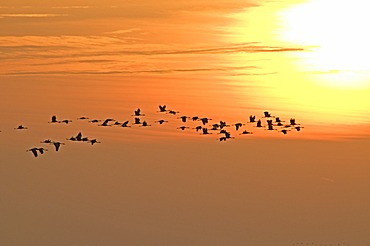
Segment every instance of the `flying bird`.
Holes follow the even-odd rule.
[[[59,123],[63,123],[67,124],[73,121],[71,120],[66,120],[68,119],[60,121],[59,122]]]
[[[57,142],[58,141],[53,141],[52,143],[54,146],[56,151],[58,152],[60,148],[61,145],[65,145],[65,143]]]
[[[29,152],[27,151],[33,152],[31,153],[35,156],[33,157],[37,157],[38,156],[38,152],[36,151],[39,151],[41,155],[42,153],[43,155],[44,151],[47,151],[47,149],[34,147],[35,148],[32,148],[25,151]]]
[[[47,123],[58,123],[57,118],[55,115],[53,115],[50,122]]]
[[[167,121],[162,119],[154,122],[156,123],[163,124],[165,122],[169,122]]]
[[[213,120],[205,117],[204,118],[200,118],[201,122],[202,120],[203,125],[207,124],[209,120]]]
[[[130,127],[132,126],[128,126],[129,121],[126,121],[122,123],[121,126],[122,127]]]
[[[184,122],[185,123],[187,119],[191,118],[186,116],[180,116],[182,117],[177,117],[183,121],[181,122]]]
[[[109,118],[107,119],[101,124],[98,126],[111,126],[107,124],[111,121],[114,121],[114,119]]]
[[[134,111],[134,115],[132,116],[145,116],[145,114],[141,114],[141,110],[139,107],[138,109]]]
[[[190,127],[185,126],[181,126],[176,129],[179,129],[184,130]]]
[[[234,125],[236,129],[236,131],[238,131],[240,127],[244,125],[245,124],[239,123],[238,123],[234,124]]]
[[[96,143],[102,143],[96,140],[97,139],[93,139],[88,141],[92,144],[90,145],[94,145]]]
[[[20,130],[27,129],[29,128],[22,126],[24,125],[20,125],[17,127],[13,129]]]
[[[159,105],[159,112],[166,112],[167,110],[166,109],[166,105]]]

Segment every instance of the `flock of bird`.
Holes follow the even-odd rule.
[[[263,116],[258,120],[255,115],[250,115],[248,123],[237,122],[233,124],[228,124],[224,121],[215,122],[211,124],[212,119],[206,117],[188,116],[183,115],[176,117],[179,113],[178,111],[167,109],[166,105],[159,105],[159,109],[157,112],[160,114],[168,114],[173,115],[183,124],[176,129],[183,131],[191,128],[186,122],[198,122],[196,127],[192,127],[195,131],[202,135],[218,134],[217,140],[221,142],[236,138],[234,137],[229,129],[234,128],[238,135],[242,135],[253,134],[253,132],[245,129],[241,130],[246,124],[250,124],[254,127],[270,131],[277,131],[286,134],[290,131],[300,131],[304,127],[296,122],[295,118],[290,118],[288,123],[273,115],[267,111],[263,112]],[[85,120],[91,123],[94,123],[101,127],[117,126],[119,127],[128,128],[133,126],[146,127],[153,126],[143,119],[145,115],[142,113],[140,108],[134,110],[133,121],[130,125],[130,119],[123,122],[118,121],[112,118],[108,118],[104,120],[96,119],[91,119],[87,117],[79,117],[78,120]],[[93,145],[101,142],[96,139],[90,139],[89,137],[83,136],[81,132],[76,135],[65,139],[69,141],[84,142]],[[43,147],[42,147],[35,147],[25,150],[32,153],[35,158],[49,150]],[[60,151],[61,145],[65,145],[65,143],[48,139],[41,141],[44,144],[49,144],[54,146],[55,151]],[[58,120],[55,114],[48,123],[51,124],[68,124],[72,122],[72,120]],[[156,124],[162,125],[168,122],[168,120],[160,119],[153,122]],[[15,130],[27,130],[28,128],[20,124]],[[266,123],[262,123],[264,119]]]

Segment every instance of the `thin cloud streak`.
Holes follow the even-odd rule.
[[[0,17],[5,18],[38,18],[55,17],[62,17],[69,16],[66,14],[0,14]]]

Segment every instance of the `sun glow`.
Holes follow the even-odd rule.
[[[344,1],[322,0],[313,0],[288,8],[281,12],[279,17],[282,22],[283,28],[279,34],[279,38],[286,41],[307,46],[309,51],[299,55],[299,63],[304,69],[308,69],[315,79],[320,85],[340,87],[348,89],[362,89],[370,86],[370,36],[367,32],[367,26],[370,21],[370,15],[368,15],[368,2],[364,0]]]

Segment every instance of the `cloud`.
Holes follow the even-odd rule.
[[[31,14],[23,13],[25,14],[20,13],[22,14],[0,14],[0,18],[43,18],[54,17],[69,16],[66,14]]]
[[[58,6],[50,7],[53,9],[88,9],[92,7],[93,6],[89,6],[85,5],[87,6]]]

